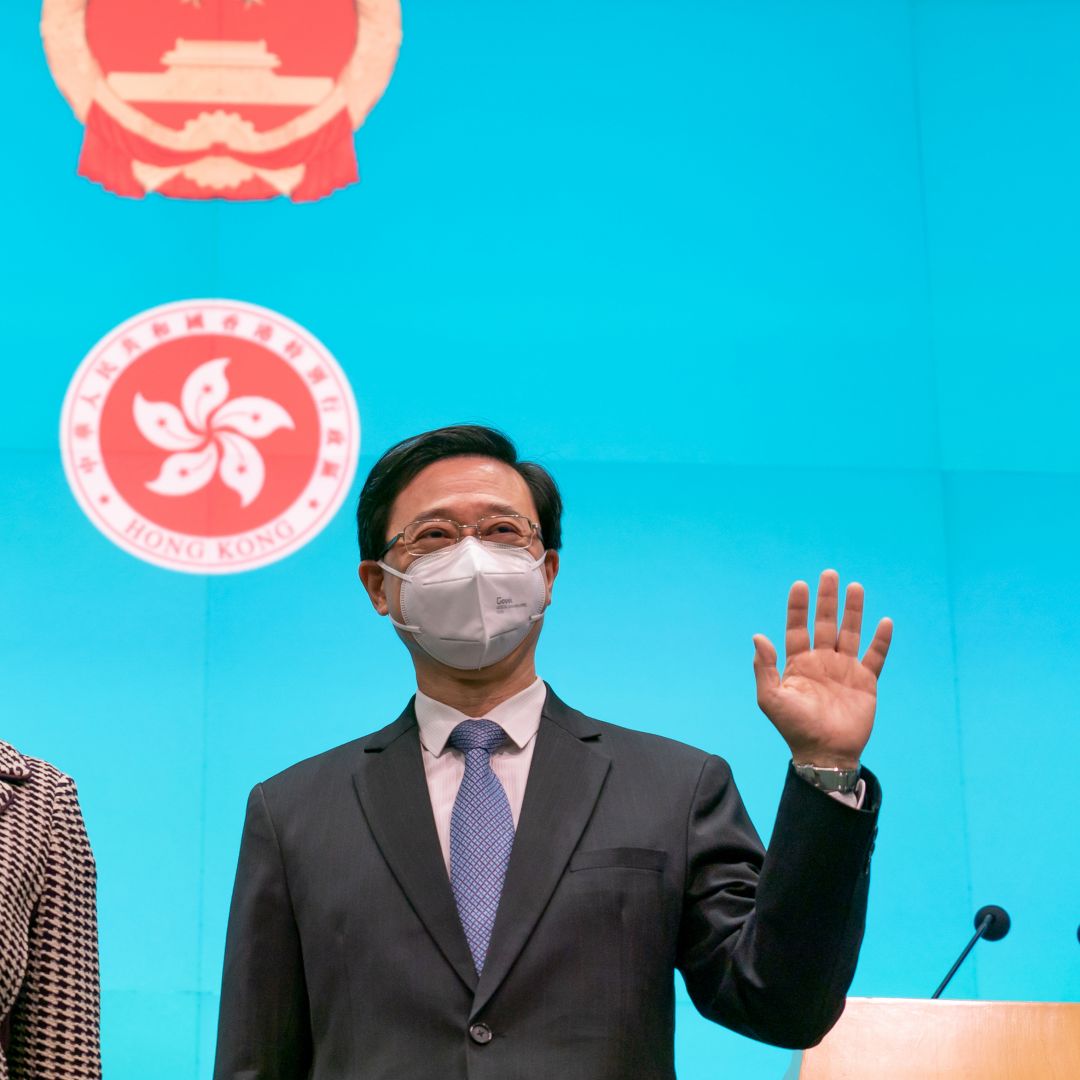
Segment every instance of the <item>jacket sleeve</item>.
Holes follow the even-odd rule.
[[[677,961],[694,1004],[704,1016],[755,1039],[791,1048],[805,1048],[820,1041],[840,1016],[855,967],[864,930],[870,861],[881,791],[875,777],[865,768],[866,793],[862,810],[846,806],[799,778],[790,767],[768,851],[764,854],[725,761],[710,757],[702,772],[688,820],[687,883]]]
[[[24,981],[11,1013],[10,1080],[97,1080],[101,1077],[98,945],[96,915],[96,870],[73,781],[62,775],[53,802],[42,890],[29,925],[27,966]]]
[[[249,797],[227,932],[214,1080],[305,1080],[309,1075],[312,1053],[308,1003],[298,928],[295,921],[279,843],[262,788],[258,784]]]

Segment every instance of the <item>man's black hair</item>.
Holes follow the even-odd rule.
[[[394,501],[403,489],[427,466],[445,458],[460,456],[485,456],[502,462],[515,469],[528,485],[536,506],[541,535],[545,548],[558,550],[561,545],[561,524],[562,502],[557,485],[546,469],[535,463],[518,460],[516,447],[506,435],[489,427],[463,424],[440,428],[405,439],[388,449],[374,465],[365,482],[357,506],[357,532],[361,559],[377,559],[389,539],[389,517]]]

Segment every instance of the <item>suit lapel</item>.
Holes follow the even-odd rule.
[[[542,914],[588,822],[610,766],[610,759],[595,741],[600,733],[599,725],[565,706],[549,688],[528,778],[521,814],[486,962],[476,990],[472,1015],[477,1016],[510,970]]]
[[[25,758],[9,744],[0,741],[0,812],[4,811],[14,796],[14,788],[7,781],[21,782],[27,780],[31,775],[29,766]]]
[[[411,703],[395,723],[368,739],[362,760],[353,777],[363,811],[382,854],[409,901],[442,953],[470,990],[476,989],[477,977],[450,888],[435,825],[423,767],[415,714]]]

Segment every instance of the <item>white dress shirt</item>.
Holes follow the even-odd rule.
[[[488,719],[502,727],[508,737],[504,744],[492,752],[490,759],[492,770],[501,783],[507,796],[515,828],[518,824],[537,733],[547,690],[543,681],[539,677],[530,686],[485,713],[483,717],[471,717],[417,690],[415,704],[425,773],[441,849],[448,872],[450,867],[450,834],[452,810],[464,773],[464,754],[446,744],[456,725],[468,719]]]
[[[449,705],[438,701],[418,690],[415,699],[415,711],[418,723],[424,769],[440,845],[448,874],[450,870],[450,835],[452,810],[464,773],[464,754],[446,744],[455,726],[468,719],[488,719],[502,727],[508,737],[504,744],[492,752],[490,759],[492,769],[506,793],[516,830],[518,823],[547,689],[543,681],[538,677],[531,685],[487,712],[483,717],[470,717]],[[855,808],[861,808],[865,795],[865,783],[861,778],[852,794],[829,793],[832,798]]]

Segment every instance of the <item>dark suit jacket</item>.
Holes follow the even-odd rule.
[[[566,706],[549,689],[486,967],[477,979],[455,907],[434,824],[412,703],[390,727],[290,768],[253,790],[248,808],[228,929],[215,1080],[663,1080],[673,1077],[674,971],[678,968],[703,1015],[757,1039],[797,1048],[817,1042],[841,1014],[863,932],[871,848],[880,793],[870,774],[865,811],[853,811],[789,773],[769,851],[765,855],[724,760],[675,742],[593,720]]]

